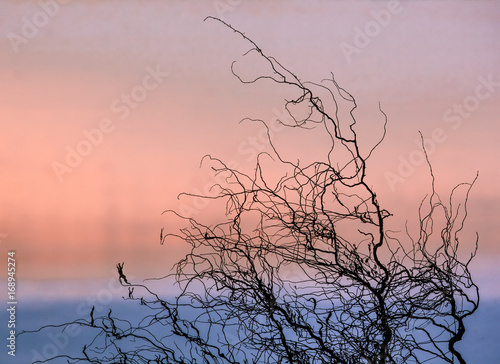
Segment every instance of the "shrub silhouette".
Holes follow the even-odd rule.
[[[456,346],[465,333],[465,319],[476,311],[479,303],[479,292],[471,277],[469,265],[477,250],[472,251],[468,259],[461,260],[459,238],[467,213],[467,199],[474,182],[456,185],[445,204],[434,188],[434,174],[427,159],[431,178],[430,193],[421,202],[419,210],[419,230],[417,236],[389,231],[385,221],[393,215],[383,208],[366,176],[366,162],[385,135],[385,123],[382,128],[380,141],[366,153],[362,152],[358,140],[354,97],[337,83],[333,77],[320,83],[304,82],[263,50],[243,33],[219,19],[211,18],[241,36],[251,46],[246,55],[256,55],[266,62],[268,73],[249,79],[237,73],[233,64],[231,71],[242,83],[273,82],[296,92],[297,96],[284,105],[290,117],[281,124],[288,128],[321,128],[330,141],[330,150],[321,160],[307,164],[283,158],[267,130],[272,153],[261,153],[256,161],[255,170],[249,174],[233,169],[217,158],[205,157],[223,182],[213,187],[219,192],[214,196],[197,196],[224,202],[224,218],[216,223],[207,223],[169,211],[186,223],[179,232],[161,232],[161,243],[177,238],[190,245],[190,251],[176,265],[173,273],[160,279],[175,277],[180,293],[173,299],[163,297],[146,283],[129,282],[125,276],[123,263],[117,265],[121,284],[129,289],[128,300],[137,301],[148,313],[138,324],[109,314],[96,318],[92,310],[89,319],[73,321],[96,334],[77,356],[65,355],[56,357],[95,363],[406,363],[442,362],[466,363]],[[262,163],[264,158],[273,158],[286,173],[274,181]],[[339,119],[340,108],[348,106],[349,119]],[[466,192],[460,203],[456,204],[458,191]]]

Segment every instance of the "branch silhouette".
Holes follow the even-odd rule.
[[[322,160],[309,163],[289,160],[280,154],[265,122],[271,153],[261,153],[257,158],[254,172],[247,174],[231,168],[221,160],[206,155],[216,173],[225,176],[225,185],[217,185],[218,195],[201,197],[225,202],[224,217],[217,223],[207,223],[167,210],[185,222],[185,227],[176,232],[160,231],[161,244],[176,238],[190,245],[190,251],[175,265],[174,272],[160,279],[175,278],[180,293],[172,300],[152,291],[147,282],[140,284],[126,281],[123,263],[116,264],[120,283],[129,289],[127,298],[151,312],[138,323],[113,317],[111,309],[107,315],[97,317],[92,309],[89,320],[78,320],[72,323],[95,331],[94,339],[85,345],[80,356],[66,355],[55,357],[90,363],[361,363],[372,364],[441,362],[450,363],[466,363],[456,346],[465,333],[465,319],[478,309],[479,291],[472,279],[468,266],[476,253],[478,240],[468,259],[460,260],[460,237],[467,215],[469,193],[475,181],[459,184],[452,191],[447,202],[443,202],[436,191],[434,173],[426,154],[431,180],[430,193],[420,202],[418,234],[400,233],[387,229],[385,221],[393,215],[383,208],[366,177],[366,163],[386,135],[387,115],[378,107],[384,119],[380,140],[364,154],[360,148],[354,111],[357,106],[355,98],[337,83],[333,75],[320,83],[304,82],[240,31],[220,19],[209,17],[243,38],[251,47],[245,55],[255,53],[268,65],[268,73],[249,79],[238,73],[235,61],[230,70],[242,83],[271,82],[290,88],[298,95],[284,104],[290,121],[279,121],[287,128],[321,128],[330,141],[330,148]],[[274,183],[261,161],[270,156],[287,171]],[[341,107],[349,106],[347,120],[339,118]],[[457,206],[458,194],[464,191],[465,195]]]

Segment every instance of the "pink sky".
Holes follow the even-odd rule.
[[[202,191],[211,180],[208,170],[197,168],[202,157],[208,153],[250,169],[249,137],[258,136],[259,126],[237,122],[247,116],[270,120],[281,107],[284,96],[266,84],[247,86],[239,84],[230,73],[229,64],[249,48],[242,39],[215,22],[202,22],[206,15],[220,15],[305,80],[319,81],[334,72],[339,83],[356,97],[359,107],[361,135],[370,146],[380,133],[379,100],[389,119],[387,138],[374,155],[369,177],[389,210],[411,220],[430,183],[426,168],[421,165],[403,181],[389,186],[387,172],[396,174],[403,158],[407,161],[415,150],[419,130],[428,138],[440,135],[431,156],[440,191],[444,195],[455,183],[472,180],[479,169],[481,175],[471,195],[469,233],[478,230],[482,238],[476,266],[480,277],[491,273],[500,258],[500,249],[495,232],[500,196],[498,186],[500,83],[498,37],[500,33],[500,6],[494,1],[387,2],[379,1],[275,1],[229,2],[162,1],[72,1],[50,8],[45,25],[39,1],[4,1],[0,6],[0,130],[0,191],[0,235],[2,251],[16,250],[20,263],[19,276],[25,280],[44,279],[108,277],[116,262],[123,261],[136,276],[164,275],[187,247],[176,244],[159,246],[159,229],[172,221],[160,214],[164,209],[194,208],[193,201],[178,202],[177,193]],[[68,147],[75,150],[79,146],[89,153],[62,174],[54,172],[54,163],[67,164]],[[356,46],[357,28],[373,33],[358,52],[346,53],[346,45]],[[101,127],[105,131],[89,149],[86,132]],[[38,22],[34,36],[26,37],[26,19]],[[135,91],[141,102],[129,103],[122,97]],[[467,99],[471,112],[456,110]],[[306,155],[316,143],[311,140],[303,145]],[[255,65],[240,63],[248,72],[255,72]],[[149,88],[143,95],[136,86]],[[13,34],[26,38],[20,43]]]

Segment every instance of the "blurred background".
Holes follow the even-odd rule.
[[[336,81],[356,98],[359,136],[367,151],[376,144],[382,133],[383,118],[379,111],[379,104],[388,117],[387,136],[370,159],[368,177],[384,207],[394,214],[393,227],[402,229],[405,220],[415,224],[420,201],[429,191],[431,179],[420,150],[419,130],[424,136],[440,194],[447,196],[454,184],[472,181],[479,170],[479,177],[469,197],[469,220],[463,232],[462,246],[465,256],[473,250],[476,230],[481,240],[472,271],[480,287],[484,304],[476,318],[471,319],[467,354],[486,363],[500,353],[490,342],[499,332],[490,319],[498,317],[500,245],[496,231],[500,193],[498,185],[500,86],[500,5],[494,1],[249,1],[227,0],[201,1],[159,1],[67,0],[9,1],[0,2],[0,235],[2,300],[7,301],[7,252],[16,251],[19,324],[28,326],[62,317],[82,317],[95,301],[104,305],[127,295],[117,284],[116,262],[125,262],[126,275],[139,279],[165,275],[189,248],[175,240],[159,244],[160,228],[174,232],[178,224],[162,211],[172,209],[193,217],[210,216],[214,206],[199,199],[177,197],[180,192],[206,194],[215,180],[208,165],[199,167],[202,157],[208,153],[247,171],[252,171],[255,154],[268,148],[259,123],[239,123],[245,116],[270,121],[283,114],[283,99],[292,95],[265,82],[243,86],[229,71],[233,60],[240,74],[258,75],[263,64],[242,55],[251,47],[240,36],[213,20],[204,20],[208,15],[221,18],[244,33],[303,80],[318,82],[334,74]],[[0,357],[22,363],[74,343],[44,335],[18,349],[25,359],[6,357],[3,348]],[[298,136],[276,131],[282,151],[314,156],[322,145],[313,132]],[[7,335],[7,313],[3,309],[0,333]]]

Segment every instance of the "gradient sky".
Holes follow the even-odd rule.
[[[471,195],[469,225],[463,237],[468,238],[477,230],[482,238],[474,272],[481,278],[487,295],[500,294],[490,276],[499,274],[500,245],[496,231],[500,198],[498,185],[500,86],[500,7],[497,1],[309,1],[136,1],[78,0],[57,2],[57,7],[42,9],[38,1],[1,1],[0,7],[0,234],[2,253],[15,248],[19,262],[18,276],[25,281],[109,277],[116,262],[125,261],[130,274],[141,277],[165,274],[187,247],[177,244],[158,245],[160,228],[176,226],[162,211],[168,209],[196,209],[207,215],[211,207],[189,199],[177,201],[177,193],[203,191],[212,179],[208,168],[199,168],[200,159],[208,153],[250,169],[249,137],[259,137],[259,125],[237,123],[246,116],[270,120],[282,107],[283,94],[266,84],[243,86],[230,74],[230,64],[250,48],[243,39],[214,21],[202,21],[208,15],[220,16],[250,37],[303,80],[319,81],[333,72],[339,83],[356,97],[359,107],[360,136],[369,148],[380,136],[382,119],[378,111],[379,102],[389,118],[387,138],[374,155],[368,174],[383,204],[400,219],[415,219],[419,200],[427,193],[430,181],[426,167],[421,165],[393,186],[387,180],[388,173],[398,174],[398,169],[417,149],[418,130],[427,138],[439,137],[430,155],[438,182],[438,190],[444,195],[458,182],[471,181],[479,169],[480,177]],[[58,176],[53,163],[65,164],[69,149],[88,146],[86,132],[103,126],[107,131],[80,161]],[[285,152],[290,145],[300,145],[306,155],[318,144],[312,133],[298,143],[282,144]],[[248,75],[259,70],[258,64],[248,60],[238,63]],[[141,102],[127,104],[124,98],[134,90]],[[361,39],[360,32],[371,34],[355,52],[351,51]],[[151,89],[144,94],[136,87],[145,84]],[[458,109],[466,102],[470,111]],[[472,246],[464,239],[465,250]]]

